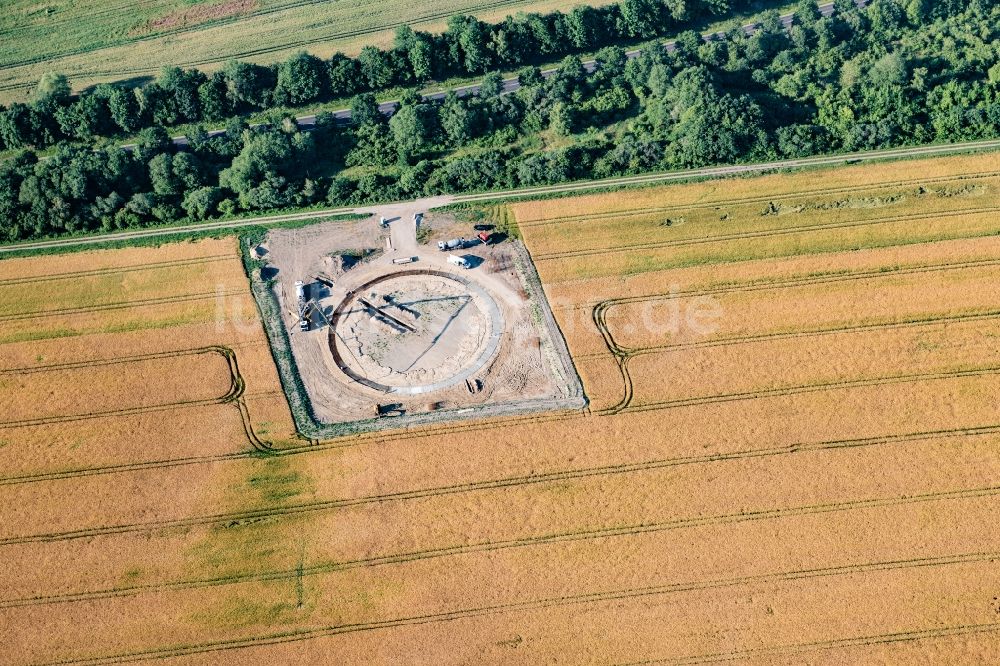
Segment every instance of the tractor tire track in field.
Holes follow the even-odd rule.
[[[286,4],[275,7],[264,7],[250,12],[215,18],[208,18],[200,22],[191,24],[183,23],[174,28],[168,28],[155,33],[137,34],[120,42],[85,48],[28,59],[19,63],[5,63],[5,68],[9,68],[42,62],[52,59],[93,52],[127,45],[158,37],[170,37],[189,32],[194,32],[234,22],[272,14],[313,4],[321,4],[330,0],[294,0]],[[66,17],[33,24],[0,30],[0,36],[16,33],[24,28],[51,31],[63,25],[71,25],[79,23],[81,17]],[[118,15],[126,11],[136,13],[142,9],[154,6],[157,3],[139,0],[126,6],[115,7],[88,13],[86,18],[92,22],[95,18]],[[133,32],[142,26],[133,26]],[[150,17],[154,20],[161,17]]]
[[[1000,172],[978,172],[931,178],[918,178],[887,182],[868,186],[862,185],[846,186],[838,188],[824,188],[798,191],[791,193],[768,196],[713,200],[646,208],[543,218],[518,223],[518,228],[527,228],[572,222],[581,222],[605,219],[611,217],[629,217],[655,213],[678,212],[694,210],[708,210],[723,206],[736,206],[752,204],[764,204],[774,201],[785,201],[819,195],[856,194],[881,191],[896,188],[917,185],[972,181],[1000,177]]]
[[[774,290],[877,278],[984,267],[1000,266],[1000,259],[983,259],[942,264],[920,264],[908,266],[885,266],[869,270],[836,272],[777,279],[773,280],[766,279],[729,283],[707,288],[683,290],[613,298],[573,305],[562,309],[567,310],[590,309],[609,309],[614,306],[665,301],[681,298],[749,293],[759,291]]]
[[[392,21],[375,28],[365,28],[329,33],[322,36],[285,41],[281,44],[177,63],[175,65],[184,68],[198,67],[202,65],[222,63],[232,59],[244,59],[313,45],[324,42],[358,37],[391,31],[403,25],[415,26],[419,24],[447,19],[454,14],[454,9],[427,13],[402,20]],[[84,48],[68,50],[62,52],[0,64],[0,71],[5,71],[62,58],[101,52],[110,49],[126,47],[134,44],[179,36],[185,33],[193,33],[295,8],[322,3],[327,0],[302,0],[293,5],[257,11],[251,14],[222,18],[152,34],[137,36],[117,43],[95,48]],[[102,77],[149,74],[158,71],[156,67],[133,67],[110,70],[86,70],[74,71],[73,77]],[[462,12],[467,14],[480,11],[497,9],[525,4],[526,0],[499,0],[466,7]],[[25,87],[25,82],[12,82],[0,85],[0,92]]]
[[[0,429],[7,429],[79,421],[116,416],[124,416],[167,411],[181,407],[203,406],[222,404],[236,401],[242,396],[245,389],[245,383],[239,372],[234,351],[228,348],[219,346],[212,346],[183,351],[143,355],[130,358],[124,357],[108,361],[100,360],[71,364],[74,368],[97,367],[120,363],[134,362],[159,358],[180,357],[214,353],[222,356],[227,362],[230,373],[230,386],[225,394],[216,398],[188,401],[180,401],[163,404],[68,415],[61,415],[15,421],[0,421]],[[47,368],[28,369],[29,374],[43,371]],[[10,374],[20,372],[19,370],[5,370],[1,374]]]
[[[912,381],[916,378],[932,379],[948,377],[954,373],[933,373],[929,375],[907,375],[894,378],[884,378],[820,384],[714,396],[657,402],[634,406],[634,384],[628,366],[635,353],[617,343],[606,321],[606,313],[610,307],[624,303],[651,302],[659,297],[629,297],[604,301],[598,304],[591,313],[595,325],[615,361],[622,379],[622,398],[611,407],[593,411],[602,415],[618,414],[628,411],[645,411],[714,403],[788,395],[826,390]],[[924,272],[929,268],[904,270],[867,272],[871,276],[882,276]],[[859,273],[812,281],[808,284],[830,281],[843,281],[849,279],[859,279]],[[987,374],[995,370],[960,371],[957,376],[971,376],[967,373],[980,373]],[[994,260],[967,263],[978,266],[998,263]],[[665,299],[676,298],[680,294],[668,294]],[[798,281],[791,280],[784,283],[785,287]],[[717,293],[733,292],[731,288]],[[701,290],[705,293],[717,290]],[[950,264],[948,269],[958,264]]]
[[[598,302],[593,308],[591,316],[596,328],[601,334],[609,351],[616,356],[628,355],[631,351],[617,342],[607,323],[607,313],[611,308],[624,305],[653,303],[683,298],[737,294],[848,282],[870,279],[893,278],[901,276],[1000,266],[1000,260],[994,259],[983,260],[934,265],[893,268],[884,268],[831,275],[823,275],[812,277],[797,277],[784,280],[771,280],[701,289],[681,290],[671,292],[641,296],[613,298]]]
[[[0,316],[0,322],[20,321],[41,318],[68,315],[84,314],[158,305],[202,301],[222,297],[237,296],[246,294],[245,289],[230,289],[211,292],[146,299],[142,299],[74,308],[60,308],[22,313],[12,315]]]
[[[689,592],[761,585],[772,585],[786,582],[917,568],[927,568],[991,562],[1000,557],[998,552],[973,552],[932,557],[890,560],[717,579],[686,581],[650,586],[569,595],[521,601],[360,623],[353,623],[313,629],[302,628],[255,637],[213,641],[123,653],[101,657],[70,659],[45,662],[51,666],[62,664],[94,665],[176,657],[187,655],[300,641],[336,635],[406,626],[414,626],[524,611],[553,609],[567,606],[596,604]],[[916,632],[922,636],[938,635],[944,632],[1000,630],[1000,623],[934,629]],[[717,655],[709,655],[714,659],[719,660]]]
[[[0,546],[28,543],[45,543],[100,536],[139,533],[207,525],[237,526],[243,523],[275,518],[322,512],[344,508],[397,502],[595,477],[637,473],[685,465],[709,464],[742,459],[772,457],[807,452],[877,446],[924,441],[937,438],[960,438],[1000,434],[1000,424],[967,428],[815,443],[800,443],[780,447],[695,456],[689,456],[537,474],[352,498],[335,499],[178,519],[130,523],[77,530],[0,538]]]
[[[145,354],[128,357],[120,357],[25,368],[0,370],[0,376],[5,374],[34,373],[56,370],[96,367],[214,352],[221,354],[228,362],[231,375],[231,387],[225,396],[214,400],[184,402],[131,410],[120,410],[76,416],[54,417],[45,423],[102,418],[152,412],[172,409],[214,405],[230,402],[234,403],[239,411],[241,422],[249,443],[253,450],[213,455],[147,461],[6,477],[0,477],[0,486],[66,479],[97,475],[166,468],[194,464],[201,464],[251,458],[257,453],[273,454],[283,451],[273,448],[272,444],[260,439],[254,430],[245,398],[256,394],[247,394],[245,381],[239,369],[237,355],[233,349],[228,347],[215,346],[189,350]],[[39,419],[31,422],[0,423],[0,429],[36,425],[40,425]],[[303,452],[310,449],[311,443],[288,451]],[[279,390],[276,395],[285,396]]]
[[[15,285],[83,278],[123,274],[135,272],[145,272],[165,268],[186,267],[206,263],[212,263],[225,260],[238,260],[239,256],[232,254],[224,254],[169,261],[147,263],[138,265],[86,270],[62,273],[49,273],[41,276],[0,279],[0,287]]]
[[[637,666],[651,664],[673,664],[680,665],[752,660],[759,657],[778,656],[818,650],[829,650],[890,644],[1000,631],[1000,623],[983,623],[978,624],[941,627],[859,637],[846,638],[728,652],[676,658],[653,659],[627,663],[622,666]],[[993,561],[992,557],[983,561]]]
[[[215,352],[225,355],[224,347],[209,347],[150,353],[119,357],[106,358],[15,368],[0,369],[0,375],[7,374],[30,374],[65,370],[102,367],[169,358],[176,358],[211,353]]]
[[[975,215],[1000,212],[1000,207],[983,208],[935,213],[927,213],[877,218],[862,221],[840,222],[738,233],[641,243],[618,246],[537,254],[532,256],[535,261],[549,261],[582,257],[630,253],[636,251],[701,245],[733,241],[768,238],[825,231],[857,228],[912,221],[964,217]]]
[[[282,6],[261,8],[248,13],[210,19],[191,24],[183,24],[173,28],[146,34],[137,34],[117,42],[73,49],[0,64],[0,71],[8,70],[37,64],[57,59],[94,53],[160,39],[174,37],[188,33],[193,33],[238,22],[315,4],[324,4],[330,0],[296,0]],[[156,68],[133,68],[113,71],[97,72],[84,72],[74,75],[100,75],[140,73],[152,71]],[[17,28],[4,31],[0,31],[0,35],[17,31]],[[66,19],[63,23],[74,23],[79,19]],[[105,13],[120,12],[124,9],[120,8]],[[46,25],[45,29],[51,29],[52,25]]]
[[[133,12],[155,6],[163,3],[158,3],[154,0],[134,0],[133,2],[123,3],[117,6],[112,3],[107,3],[104,9],[87,11],[86,18],[91,20],[102,17],[119,15],[124,11],[132,10]],[[15,33],[26,28],[42,28],[48,30],[62,26],[80,23],[81,16],[57,16],[53,18],[45,16],[42,22],[36,22],[25,25],[20,25],[0,30],[0,36]]]
[[[260,440],[253,430],[245,402],[246,398],[261,395],[285,396],[282,391],[262,393],[244,393],[236,402],[241,411],[251,445],[260,453],[276,456],[306,454],[354,447],[372,443],[384,443],[401,442],[457,433],[488,432],[513,425],[529,425],[535,423],[554,422],[583,417],[577,412],[526,415],[503,421],[479,423],[471,422],[454,424],[450,427],[442,426],[425,430],[405,430],[365,433],[331,440],[321,441],[304,439],[305,444],[276,447],[272,443]],[[127,463],[8,477],[0,477],[0,486],[143,470],[250,458],[255,456],[254,451],[240,451],[232,453]]]
[[[927,373],[916,373],[884,377],[879,377],[801,385],[752,391],[659,401],[633,405],[631,395],[627,403],[604,410],[598,410],[598,413],[615,413],[673,409],[683,407],[804,394],[848,388],[879,386],[968,377],[982,377],[1000,374],[1000,366]]]
[[[487,542],[400,553],[282,570],[231,575],[222,577],[154,583],[82,592],[0,600],[0,609],[68,603],[134,596],[151,592],[206,588],[244,583],[295,579],[301,576],[314,576],[352,569],[399,564],[437,558],[570,541],[580,541],[650,533],[708,525],[745,522],[739,518],[746,515],[768,514],[763,519],[778,519],[792,515],[804,515],[857,508],[851,501],[806,507],[795,507],[754,512],[681,519],[665,522],[552,534],[497,542]],[[753,458],[803,451],[813,451],[874,445],[854,443],[819,447],[798,448],[783,447],[775,453],[753,452],[725,457],[705,456],[699,462]],[[693,462],[662,461],[661,465],[651,464],[621,465],[622,469],[609,473],[625,473],[650,470]],[[552,474],[545,482],[604,475],[609,472],[595,472],[588,474]],[[975,435],[1000,432],[1000,426],[976,430]],[[897,498],[891,498],[890,503],[882,506],[896,506]],[[973,433],[951,434],[947,436],[968,436]],[[892,438],[893,444],[907,440]],[[929,495],[927,501],[937,501]],[[932,435],[922,439],[938,438]],[[538,484],[544,480],[530,481]]]
[[[829,328],[801,330],[712,339],[697,342],[679,343],[654,346],[629,348],[618,346],[619,353],[631,357],[696,349],[711,348],[788,339],[820,337],[848,333],[930,327],[945,324],[989,321],[1000,318],[1000,311],[988,311],[984,312],[948,315],[883,322],[875,322]],[[607,359],[607,352],[592,352],[578,356],[579,360]]]

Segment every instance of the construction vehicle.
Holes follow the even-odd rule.
[[[406,257],[394,258],[392,261],[393,264],[407,264],[412,263],[418,260],[418,257],[412,256],[410,257]]]
[[[489,244],[492,234],[487,231],[482,231],[478,233],[477,238],[484,244]]]
[[[455,266],[466,269],[470,268],[470,264],[468,260],[464,257],[453,254],[449,255],[447,260],[449,264],[455,265]]]
[[[311,321],[310,317],[312,309],[311,303],[304,307],[300,315],[299,323],[300,331],[307,332],[311,329]]]
[[[313,303],[309,302],[303,309],[299,310],[297,315],[295,311],[287,310],[286,311],[290,318],[294,319],[299,328],[300,331],[306,332],[311,330],[311,317],[313,311],[320,312],[319,308],[315,308]]]
[[[438,247],[440,251],[447,251],[457,249],[464,248],[466,242],[464,238],[457,238],[446,241],[438,241]]]
[[[310,330],[310,321],[309,316],[311,307],[311,303],[308,299],[307,287],[302,280],[295,282],[296,295],[298,310],[299,326],[301,331],[305,332]]]

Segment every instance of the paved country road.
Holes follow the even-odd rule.
[[[656,184],[703,178],[715,178],[743,174],[755,174],[783,169],[841,165],[883,160],[901,159],[992,150],[1000,150],[1000,139],[974,142],[916,147],[741,165],[713,167],[588,181],[577,181],[558,185],[462,195],[445,195],[408,202],[406,206],[424,210],[453,203],[488,201],[502,201],[597,189],[610,189],[638,185]],[[377,213],[381,210],[393,211],[401,202],[352,208],[344,207],[178,226],[163,227],[115,233],[0,246],[0,254],[30,250],[55,249],[101,243],[168,236],[181,233],[238,229],[249,226],[274,224],[291,221],[322,218],[351,213]]]
[[[450,89],[460,96],[473,95],[479,93],[480,84],[473,84]],[[301,129],[308,130],[316,124],[316,114],[298,116],[296,120]],[[520,86],[519,80],[515,77],[503,81],[503,93],[508,94],[518,90]],[[383,114],[390,115],[395,111],[398,102],[394,100],[379,104],[379,109]],[[336,119],[348,123],[351,117],[351,109],[342,109],[331,112]],[[445,99],[446,91],[423,94],[423,99],[430,101],[439,101]],[[818,5],[822,15],[831,16],[834,12],[834,2],[829,2]],[[780,17],[785,27],[791,27],[794,20],[792,13]],[[725,33],[719,32],[703,35],[706,41],[724,38]],[[582,62],[587,72],[593,72],[596,68],[596,62],[592,60]],[[186,136],[173,137],[173,142],[179,146],[186,146],[188,141]],[[640,49],[626,51],[626,57],[631,60],[642,54]],[[755,31],[757,23],[743,25],[743,30],[750,34]],[[557,72],[557,68],[542,70],[543,77],[549,77]],[[207,133],[210,137],[226,133],[224,129],[215,129]],[[675,48],[675,41],[668,41],[663,44],[669,52]],[[854,0],[859,7],[865,7],[871,0]],[[133,148],[134,144],[122,146],[127,149]]]

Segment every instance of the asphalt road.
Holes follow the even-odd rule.
[[[426,209],[451,203],[518,199],[600,188],[612,188],[633,185],[666,183],[685,180],[767,172],[783,169],[840,165],[876,161],[972,152],[986,150],[1000,150],[1000,139],[956,144],[938,145],[779,161],[755,164],[716,167],[589,181],[581,181],[551,186],[474,194],[438,197],[411,202],[414,207]],[[393,204],[384,204],[354,208],[336,208],[298,213],[274,215],[198,224],[150,229],[0,246],[0,254],[28,250],[52,249],[142,238],[152,238],[186,232],[237,229],[248,226],[273,224],[287,221],[320,218],[349,213],[368,213]]]
[[[480,87],[479,83],[450,89],[460,96],[479,94]],[[307,130],[315,126],[316,114],[297,116],[296,120],[300,128]],[[520,84],[517,77],[503,80],[503,93],[508,94],[520,89]],[[391,115],[399,104],[396,100],[379,103],[379,109],[383,114]],[[332,112],[335,118],[344,122],[349,122],[351,117],[351,109],[343,109]],[[834,2],[829,2],[818,5],[822,15],[831,16],[834,12]],[[441,101],[446,95],[446,91],[425,94],[423,98],[428,101]],[[704,34],[705,41],[725,38],[725,32]],[[793,14],[788,14],[780,18],[787,29],[793,25]],[[588,60],[582,63],[587,72],[593,72],[596,68],[596,61]],[[173,142],[179,146],[187,145],[188,139],[182,135],[173,138]],[[626,51],[626,57],[631,60],[642,54],[640,49]],[[548,77],[558,72],[557,68],[542,69],[542,77]],[[743,30],[748,34],[753,34],[758,24],[743,25]],[[669,52],[675,48],[675,40],[663,42]],[[225,129],[217,129],[208,132],[209,137],[225,133]],[[854,0],[860,7],[864,7],[870,0]],[[122,146],[127,149],[133,148],[133,144]]]

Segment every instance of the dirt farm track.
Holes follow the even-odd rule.
[[[809,664],[991,663],[1000,644],[1000,172],[1000,156],[989,154],[728,180],[515,204],[512,209],[589,400],[587,408],[405,428],[317,442],[298,438],[233,239],[0,261],[0,627],[0,662],[15,664],[663,664],[726,663]]]

